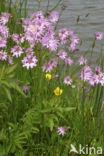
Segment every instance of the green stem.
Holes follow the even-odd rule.
[[[91,56],[92,57],[93,52],[95,45],[96,39],[95,37],[92,45]]]
[[[85,96],[85,90],[84,85],[85,87],[84,82],[84,65],[83,68],[83,87],[82,85],[83,89],[82,100],[82,140],[83,146],[85,141],[84,127],[84,110]]]
[[[50,11],[50,12],[54,10],[58,7],[62,0],[59,0],[56,4]]]
[[[55,30],[56,30],[60,20],[63,12],[62,8],[59,15],[59,19],[57,23],[56,22]]]
[[[40,0],[38,0],[38,11],[40,11]]]
[[[48,2],[46,12],[47,13],[49,8],[49,4],[50,0],[48,0]]]
[[[28,12],[27,7],[27,0],[25,0],[25,15],[24,15],[26,19],[27,15],[27,10]]]

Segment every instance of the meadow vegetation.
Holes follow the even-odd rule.
[[[103,99],[104,91],[103,51],[100,50],[97,63],[92,66],[91,61],[86,58],[88,53],[92,58],[93,54],[93,49],[97,41],[100,45],[103,39],[103,32],[96,32],[93,43],[91,45],[78,59],[75,57],[80,49],[80,37],[72,29],[62,28],[57,31],[57,26],[61,15],[55,10],[61,2],[60,0],[51,10],[48,9],[49,1],[44,14],[41,10],[34,12],[28,17],[27,14],[27,1],[24,1],[23,6],[26,8],[22,12],[22,0],[20,6],[17,2],[13,4],[11,0],[8,1],[0,0],[0,156],[62,156],[75,155],[75,153],[69,153],[71,148],[71,144],[78,148],[80,143],[84,147],[88,146],[89,147],[104,147],[104,97]],[[66,6],[64,5],[60,7],[63,11]],[[40,9],[40,2],[38,7]]]

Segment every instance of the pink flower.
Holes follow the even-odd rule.
[[[67,54],[67,52],[65,52],[62,48],[57,54],[60,58],[64,60],[66,58]]]
[[[104,73],[99,73],[98,78],[99,82],[103,87],[104,85]]]
[[[7,26],[3,25],[0,25],[0,48],[2,48],[6,47],[7,40],[9,36],[9,28],[8,30]]]
[[[75,51],[76,47],[76,44],[73,42],[72,42],[69,47],[69,50],[74,51]]]
[[[0,48],[5,48],[6,46],[7,41],[3,38],[0,36]]]
[[[23,26],[25,33],[28,29],[28,28],[31,24],[31,23],[30,19],[25,19],[23,18],[21,19],[23,23],[22,28]]]
[[[81,56],[79,60],[78,61],[80,65],[86,65],[87,63],[87,59],[82,56]]]
[[[12,34],[12,37],[13,41],[17,43],[18,44],[23,43],[25,38],[23,34],[18,35],[20,34]]]
[[[71,66],[73,64],[73,60],[69,57],[67,58],[65,58],[65,64],[67,64]]]
[[[79,43],[79,39],[77,35],[72,35],[70,39],[71,40],[73,44],[78,44]]]
[[[54,39],[51,35],[47,36],[44,36],[42,39],[42,43],[41,41],[42,45],[43,46],[44,46],[48,48],[49,48],[50,51],[56,51],[58,47],[59,41]]]
[[[61,134],[63,137],[66,133],[66,128],[64,127],[58,127],[58,131],[57,131],[60,136]]]
[[[97,73],[101,73],[101,67],[97,66],[96,65],[95,70]]]
[[[25,51],[27,55],[33,55],[34,53],[33,49],[31,48],[27,48]]]
[[[59,17],[59,16],[58,12],[54,11],[53,10],[50,14],[50,17],[49,18],[52,23],[56,23],[58,21]]]
[[[9,56],[8,59],[9,65],[15,64],[13,62],[13,57]]]
[[[76,44],[80,43],[79,42],[79,40],[78,36],[73,34],[70,38],[71,44],[70,42],[69,49],[69,50],[74,51],[76,50]]]
[[[12,38],[15,43],[16,41],[18,45],[19,43],[19,34],[12,34]]]
[[[15,46],[12,48],[11,47],[11,52],[13,55],[14,56],[18,57],[17,58],[21,56],[21,54],[25,53],[23,52],[23,48],[22,48],[18,45],[17,45]]]
[[[54,39],[50,40],[49,41],[49,50],[52,51],[56,51],[58,47],[59,41]]]
[[[59,31],[59,37],[61,44],[65,44],[67,41],[67,40],[73,32],[71,34],[71,30],[68,30],[65,28],[61,29]]]
[[[89,80],[89,84],[92,86],[94,86],[94,85],[99,83],[99,79],[98,81],[99,76],[95,74],[94,75],[93,74]]]
[[[30,88],[30,86],[24,85],[22,88],[22,90],[26,93]]]
[[[52,58],[50,61],[45,63],[42,67],[43,71],[45,71],[47,74],[47,72],[51,72],[54,66],[55,68],[57,66],[57,62],[56,59]]]
[[[9,19],[9,18],[12,16],[8,13],[3,12],[1,17],[0,18],[0,24],[6,25],[4,24],[8,23]]]
[[[43,72],[44,70],[47,74],[47,72],[51,72],[52,68],[52,65],[48,62],[47,62],[42,66]]]
[[[86,65],[86,66],[83,67],[81,74],[81,79],[85,81],[89,81],[92,76],[92,71],[90,67]]]
[[[101,40],[103,37],[103,33],[101,32],[97,32],[96,34],[96,38],[97,40]]]
[[[52,78],[56,78],[60,76],[57,74],[56,75],[52,75]]]
[[[23,61],[22,59],[23,67],[26,67],[27,69],[32,68],[38,65],[36,64],[38,60],[37,61],[36,56],[30,55],[26,55],[28,56],[24,57]]]
[[[36,13],[32,13],[30,16],[30,20],[31,22],[35,22],[36,20]]]
[[[36,20],[40,20],[44,19],[44,16],[42,11],[38,11],[36,14]]]
[[[49,65],[50,63],[52,67],[56,67],[57,66],[57,62],[55,58],[53,58],[49,61]]]
[[[71,85],[72,83],[72,78],[71,80],[70,76],[66,76],[64,79],[64,84]]]
[[[7,52],[2,50],[0,52],[0,60],[2,61],[6,61],[7,59]]]
[[[34,34],[31,32],[27,31],[25,34],[25,39],[29,42],[30,46],[30,47],[34,47],[36,43],[35,39],[34,38]]]

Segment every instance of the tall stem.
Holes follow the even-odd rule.
[[[38,0],[38,11],[40,11],[40,0]]]
[[[49,7],[50,2],[49,4],[50,0],[48,0],[47,8],[46,11],[47,14]]]

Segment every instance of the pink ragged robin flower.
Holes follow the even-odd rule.
[[[86,65],[87,63],[87,59],[82,56],[81,56],[79,60],[78,61],[79,64],[82,65]]]
[[[26,57],[24,57],[22,61],[23,65],[23,67],[26,67],[27,69],[32,68],[38,65],[36,64],[38,61],[36,57],[37,56],[30,55],[26,55]]]
[[[64,127],[58,127],[58,131],[57,131],[60,136],[61,134],[63,137],[66,133],[66,128]]]
[[[73,60],[69,57],[67,58],[65,58],[65,64],[68,64],[70,66],[73,64]]]
[[[7,59],[7,52],[2,50],[0,52],[0,60],[2,61],[6,61]]]
[[[57,56],[60,56],[58,57],[64,60],[66,58],[67,54],[67,52],[65,52],[62,48],[57,54]]]
[[[59,17],[59,15],[57,11],[52,11],[50,14],[49,19],[52,23],[56,23],[58,21]]]
[[[8,23],[9,19],[11,16],[9,13],[3,12],[1,14],[0,20],[0,24],[6,25],[4,24]]]
[[[23,52],[23,48],[18,45],[17,45],[12,48],[11,49],[12,56],[16,56],[17,58],[21,56],[21,54],[25,53]]]
[[[72,83],[72,78],[71,80],[70,76],[66,76],[64,79],[64,84],[69,85],[73,84]]]
[[[31,87],[27,85],[23,85],[25,86],[22,86],[22,90],[26,93],[30,88]]]
[[[101,32],[97,32],[96,34],[96,38],[97,40],[101,40],[103,37],[103,33]]]
[[[82,80],[87,81],[89,81],[92,76],[92,72],[91,68],[87,65],[85,65],[82,70],[81,75],[82,76],[80,76]]]

